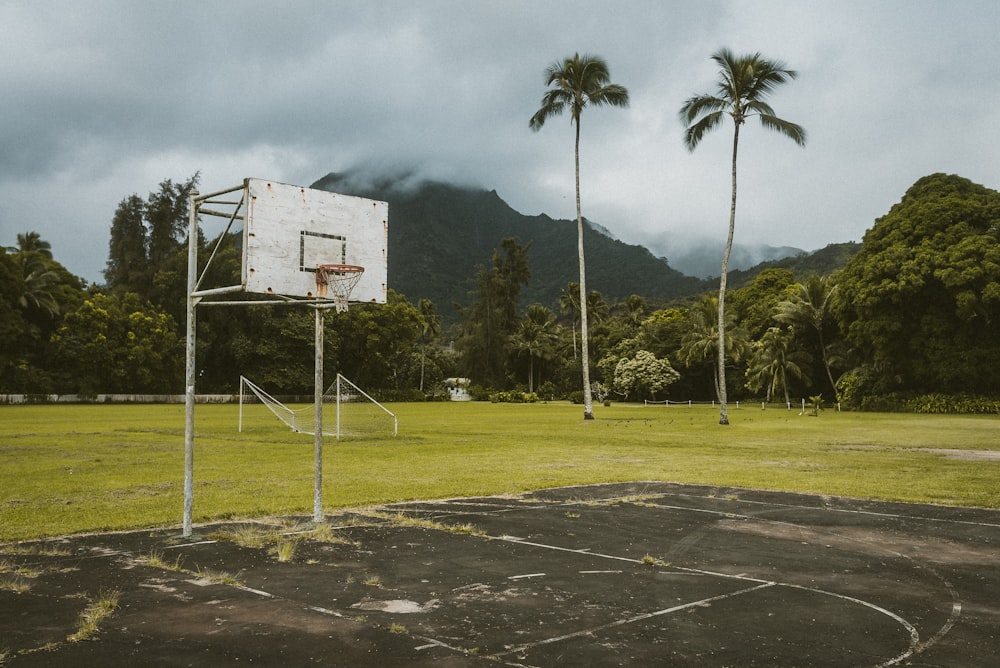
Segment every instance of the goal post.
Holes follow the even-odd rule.
[[[379,438],[396,437],[398,433],[398,419],[395,414],[347,378],[338,373],[335,379],[322,395],[323,435],[338,438]],[[238,429],[242,433],[259,420],[260,411],[254,411],[255,405],[263,408],[294,432],[315,436],[316,410],[314,403],[300,408],[289,407],[247,378],[241,375],[240,382]]]
[[[336,429],[335,437],[339,439],[343,436],[365,435],[370,436],[389,436],[396,437],[398,433],[398,417],[347,378],[338,373],[335,381],[336,413],[335,417]]]

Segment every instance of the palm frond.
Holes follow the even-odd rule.
[[[705,133],[716,127],[722,121],[718,114],[724,111],[730,114],[737,124],[742,124],[745,117],[753,115],[759,116],[764,127],[787,136],[800,145],[805,145],[806,131],[800,126],[777,117],[771,107],[765,100],[779,85],[797,77],[797,72],[786,68],[783,62],[764,59],[759,53],[738,56],[724,47],[711,56],[720,68],[715,95],[702,95],[689,98],[680,109],[680,117],[686,126],[685,143],[691,151],[698,144]]]
[[[561,115],[565,109],[572,101],[572,96],[562,89],[556,88],[547,91],[542,98],[542,105],[529,121],[529,126],[532,130],[536,131],[540,130],[548,119],[555,116]]]
[[[728,110],[730,106],[729,100],[720,97],[704,95],[690,97],[682,106],[679,115],[682,121],[686,125],[692,123],[702,114]]]
[[[629,107],[629,94],[626,88],[620,85],[614,84],[610,84],[588,94],[587,99],[596,106],[607,105],[621,107]]]
[[[775,131],[790,138],[800,146],[804,146],[806,141],[807,135],[806,131],[802,126],[771,115],[760,115],[761,125],[767,129]]]
[[[722,111],[718,111],[705,115],[698,121],[686,129],[684,136],[684,142],[689,151],[693,151],[705,135],[716,127],[724,120],[726,113]]]

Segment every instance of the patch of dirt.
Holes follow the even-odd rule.
[[[994,450],[969,450],[942,448],[913,448],[909,451],[925,452],[940,455],[947,459],[955,460],[978,461],[993,461],[1000,462],[1000,451]]]

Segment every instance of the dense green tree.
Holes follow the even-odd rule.
[[[169,316],[148,303],[141,303],[137,295],[127,293],[122,299],[97,292],[83,301],[79,308],[67,315],[53,339],[59,363],[66,372],[73,389],[83,394],[106,393],[177,393],[182,386],[183,370],[183,344],[175,324]]]
[[[185,243],[189,224],[188,215],[190,194],[196,189],[199,178],[197,173],[183,183],[175,183],[169,179],[162,181],[157,191],[151,192],[145,202],[137,195],[126,197],[119,204],[112,219],[108,259],[104,273],[108,291],[120,296],[132,292],[161,306],[167,307],[178,298],[172,291],[164,292],[163,286],[172,282],[159,274],[178,270],[175,264],[182,261],[184,266],[178,272],[186,278],[186,252]],[[180,297],[183,305],[183,292]]]
[[[748,284],[733,291],[727,300],[736,313],[737,318],[752,340],[759,340],[774,324],[774,314],[777,304],[788,299],[790,287],[796,285],[793,273],[787,269],[771,267],[763,270]]]
[[[196,189],[200,177],[197,173],[186,181],[175,184],[170,178],[159,183],[159,190],[150,194],[145,209],[145,214],[148,227],[148,239],[147,258],[153,269],[173,255],[181,245],[187,235],[189,224],[188,215],[190,194]]]
[[[234,387],[242,374],[272,394],[312,394],[315,381],[315,316],[312,310],[303,306],[247,305],[249,306],[203,308],[199,314],[199,328],[204,328],[206,319],[202,315],[223,319],[210,321],[207,335],[198,338],[198,367],[205,372],[204,391],[212,387]],[[338,332],[327,323],[324,333],[324,359],[332,359]],[[337,369],[335,362],[327,362],[324,368]],[[227,330],[225,320],[237,326]]]
[[[19,282],[19,269],[5,247],[0,247],[0,391],[9,392],[18,390],[15,379],[16,371],[22,364],[22,346],[25,340],[26,325],[21,311],[13,297],[16,293]]]
[[[361,387],[388,390],[397,390],[407,388],[405,369],[417,347],[422,326],[420,311],[402,295],[389,289],[386,304],[354,304],[344,313],[329,313],[326,318],[328,335],[335,341],[328,359],[328,382],[332,382],[332,376],[337,370]]]
[[[145,220],[146,203],[137,195],[133,194],[120,202],[115,212],[111,225],[108,260],[104,273],[107,289],[114,294],[121,295],[127,292],[139,290],[148,278],[147,235]]]
[[[459,343],[466,375],[478,384],[499,388],[507,385],[511,351],[511,338],[518,325],[517,306],[521,286],[526,285],[531,275],[528,266],[528,246],[521,246],[515,238],[506,238],[501,241],[501,248],[494,252],[490,267],[479,267],[472,296],[472,303],[464,311],[462,334]]]
[[[715,94],[704,94],[691,97],[681,106],[680,117],[687,127],[684,137],[685,144],[689,150],[694,150],[706,133],[719,126],[727,116],[732,119],[734,126],[731,172],[731,202],[728,234],[722,263],[718,296],[717,331],[719,339],[716,347],[718,356],[717,366],[720,409],[720,425],[728,424],[725,366],[725,299],[728,265],[733,243],[737,195],[737,157],[740,129],[749,117],[757,116],[764,128],[779,132],[801,145],[805,144],[806,132],[801,126],[777,117],[766,100],[776,87],[796,77],[797,73],[786,68],[783,63],[764,59],[759,53],[737,56],[727,49],[722,49],[711,56],[720,68],[720,76]]]
[[[630,395],[637,397],[643,397],[647,396],[655,400],[660,392],[678,379],[680,375],[671,365],[667,358],[658,358],[650,352],[645,350],[639,350],[633,356],[620,359],[615,366],[614,372],[613,385],[615,391],[626,399]]]
[[[865,234],[861,250],[849,261],[839,277],[838,299],[835,305],[850,344],[862,359],[863,367],[852,376],[854,398],[891,392],[996,394],[1000,378],[1000,193],[954,175],[935,174],[919,179],[895,206]]]
[[[580,121],[583,109],[589,105],[626,107],[629,103],[629,95],[626,87],[611,83],[608,65],[600,57],[588,55],[581,56],[577,53],[572,57],[551,65],[546,69],[545,85],[549,88],[543,97],[541,107],[530,119],[529,126],[534,131],[540,130],[548,119],[560,115],[568,109],[575,129],[575,172],[579,275],[582,379],[584,398],[584,419],[593,419],[591,388],[589,376],[588,317],[586,298],[587,292],[584,245],[584,227],[581,207],[579,146],[580,142]]]
[[[83,297],[83,283],[52,258],[49,244],[36,233],[18,234],[18,246],[0,249],[0,337],[0,388],[14,392],[45,393],[58,390],[57,370],[52,361],[50,338],[59,326],[64,314],[73,310]]]

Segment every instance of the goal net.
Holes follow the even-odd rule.
[[[395,415],[352,382],[338,373],[336,379],[322,394],[323,434],[340,439],[345,437],[362,438],[396,437],[398,431],[398,421]],[[245,377],[241,376],[239,402],[239,432],[260,427],[265,423],[272,424],[275,417],[294,432],[315,435],[316,416],[314,403],[296,407],[288,406]]]

